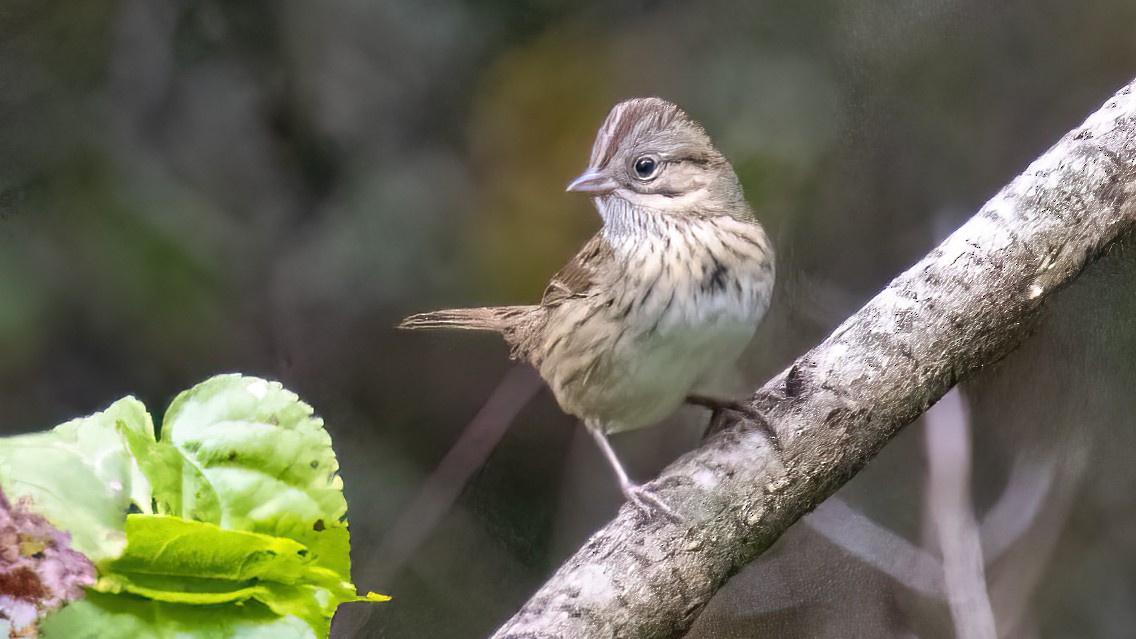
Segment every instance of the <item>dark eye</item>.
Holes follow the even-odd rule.
[[[646,180],[655,176],[659,170],[660,164],[657,159],[651,156],[642,156],[635,160],[633,167],[635,174],[641,179]]]

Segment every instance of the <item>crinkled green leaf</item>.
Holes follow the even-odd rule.
[[[85,599],[70,604],[46,618],[40,627],[42,639],[315,639],[319,637],[309,624],[296,616],[283,616],[256,601],[250,601],[243,605],[199,606],[168,603],[125,595],[115,595],[90,591]]]
[[[187,460],[181,451],[166,441],[155,442],[152,435],[148,437],[127,429],[123,434],[140,468],[151,484],[154,511],[160,514],[179,516],[191,520],[217,522],[220,518],[220,509],[217,496],[212,487],[198,468]]]
[[[221,513],[218,520],[206,520],[227,529],[241,530],[294,539],[311,550],[314,562],[349,580],[349,539],[345,522],[346,504],[331,441],[320,418],[313,416],[312,408],[278,383],[237,375],[224,375],[213,378],[177,396],[165,416],[162,441],[171,443],[201,472],[217,496]]]
[[[125,446],[122,433],[130,433],[139,440],[154,439],[153,424],[143,405],[131,396],[115,403],[100,413],[67,422],[50,431],[0,439],[0,485],[13,502],[26,497],[32,500],[34,510],[60,529],[70,532],[73,546],[97,564],[119,556],[125,544],[123,530],[127,511],[133,501],[144,513],[150,510],[150,485]]]
[[[42,626],[44,638],[138,637],[142,639],[237,637],[325,637],[336,606],[346,601],[389,599],[380,595],[356,596],[350,580],[349,537],[345,519],[346,505],[330,438],[308,405],[277,383],[238,375],[223,375],[207,381],[178,396],[167,413],[161,441],[156,441],[150,417],[139,402],[127,397],[101,413],[69,422],[50,432],[0,440],[0,485],[14,497],[30,496],[47,519],[72,533],[76,548],[96,562],[101,576],[87,598],[50,615]],[[132,505],[144,513],[126,516]]]
[[[126,528],[128,545],[123,555],[106,566],[110,572],[192,577],[237,582],[265,580],[289,584],[308,584],[354,591],[348,584],[343,583],[334,572],[314,564],[309,549],[292,539],[242,531],[225,530],[213,524],[162,516],[134,514],[127,517]]]

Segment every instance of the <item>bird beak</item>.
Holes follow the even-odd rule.
[[[595,195],[601,195],[613,191],[617,186],[615,181],[600,171],[595,169],[590,168],[582,174],[568,185],[566,191],[571,192],[589,193]]]

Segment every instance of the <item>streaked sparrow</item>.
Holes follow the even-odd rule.
[[[657,97],[622,101],[612,109],[594,141],[589,168],[566,188],[590,195],[603,220],[603,227],[550,282],[539,304],[443,310],[409,316],[399,326],[406,329],[443,328],[486,330],[501,333],[512,349],[512,357],[529,361],[546,381],[564,411],[581,418],[614,469],[625,497],[642,507],[654,506],[670,512],[655,496],[629,480],[606,435],[649,426],[667,417],[686,401],[714,408],[735,408],[738,404],[693,395],[709,370],[730,364],[748,344],[770,303],[775,277],[774,254],[766,233],[754,217],[731,165],[713,145],[703,128],[674,105]]]

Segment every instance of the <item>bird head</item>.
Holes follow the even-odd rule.
[[[742,207],[747,210],[737,179],[730,165],[715,147],[703,128],[674,104],[659,98],[639,98],[622,102],[614,106],[597,134],[588,169],[567,186],[568,191],[586,193],[595,197],[602,210],[602,200],[616,198],[634,207],[665,213],[730,212]]]

